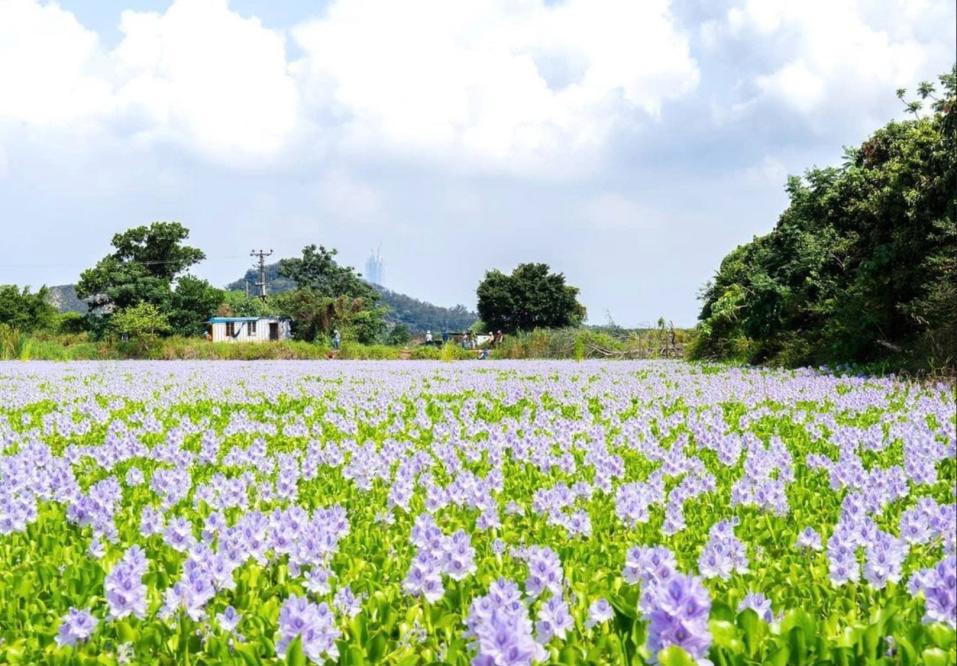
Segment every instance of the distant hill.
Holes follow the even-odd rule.
[[[449,308],[434,305],[400,293],[394,292],[380,285],[371,284],[379,293],[383,302],[389,309],[386,319],[389,323],[404,324],[412,333],[420,333],[429,330],[440,332],[444,330],[461,331],[471,326],[478,319],[477,314],[460,305]],[[266,265],[267,293],[279,293],[293,289],[295,285],[292,281],[279,275],[277,263]],[[249,269],[243,278],[227,285],[226,289],[244,291],[248,282],[251,294],[254,290],[254,285],[258,280],[258,272],[254,269]]]

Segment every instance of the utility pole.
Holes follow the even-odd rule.
[[[259,279],[255,284],[259,291],[259,296],[264,302],[266,299],[266,283],[265,262],[265,258],[269,256],[273,253],[272,249],[267,251],[261,250],[252,250],[249,255],[253,257],[258,257]]]

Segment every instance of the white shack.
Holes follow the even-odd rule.
[[[264,342],[285,340],[290,338],[290,320],[285,318],[265,316],[261,317],[214,317],[208,320],[210,335],[213,342]]]

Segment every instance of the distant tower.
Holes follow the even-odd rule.
[[[377,248],[368,258],[365,265],[365,279],[371,283],[379,285],[383,285],[384,277],[384,263],[380,253],[380,249]]]

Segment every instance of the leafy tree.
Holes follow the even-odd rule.
[[[190,336],[200,336],[204,334],[209,317],[215,313],[218,306],[223,302],[224,291],[213,287],[208,281],[189,275],[178,278],[175,290],[173,291],[168,319],[173,331],[181,335]]]
[[[364,343],[373,343],[381,336],[384,326],[381,308],[372,307],[361,298],[355,298],[345,295],[334,297],[325,296],[314,290],[306,288],[284,293],[272,299],[274,306],[282,313],[293,319],[293,337],[311,342],[323,337],[329,337],[334,329],[339,329],[344,339],[349,339]]]
[[[789,365],[850,362],[886,364],[916,368],[942,365],[953,367],[957,336],[957,270],[954,184],[957,180],[955,73],[940,76],[942,95],[938,98],[932,85],[924,83],[917,90],[923,102],[930,98],[932,114],[921,117],[922,102],[905,103],[914,118],[891,123],[877,131],[858,148],[848,150],[842,166],[807,171],[803,178],[789,178],[787,189],[790,203],[773,230],[728,254],[711,284],[705,286],[695,355],[722,358],[744,350],[752,362],[772,361]]]
[[[349,296],[355,298],[363,298],[370,302],[374,302],[378,299],[376,291],[356,273],[352,267],[340,266],[334,258],[338,251],[334,249],[328,250],[322,246],[317,247],[313,243],[303,249],[302,258],[279,260],[279,274],[293,281],[299,289],[309,289],[321,295],[330,297]]]
[[[411,339],[411,333],[407,327],[403,324],[396,324],[389,330],[387,338],[387,344],[400,346],[408,344]]]
[[[170,324],[165,314],[152,303],[143,302],[116,312],[111,318],[109,324],[109,330],[122,340],[128,341],[145,350],[155,338],[170,331]]]
[[[221,316],[262,316],[272,314],[272,307],[259,298],[245,294],[245,292],[232,290],[223,292],[223,296],[221,301],[217,308],[217,314]]]
[[[511,333],[521,329],[526,331],[538,328],[555,328],[580,325],[586,316],[585,308],[577,301],[578,289],[566,284],[562,273],[550,273],[548,265],[537,263],[519,264],[510,276],[495,270],[489,271],[477,288],[479,316],[489,330],[500,330]]]
[[[273,298],[273,303],[293,319],[293,331],[296,338],[313,341],[322,336],[328,336],[337,327],[344,338],[369,343],[376,341],[384,331],[384,309],[378,306],[379,294],[350,267],[340,266],[334,258],[338,251],[310,245],[303,249],[302,258],[279,261],[279,275],[295,282],[297,289]]]
[[[44,286],[32,294],[29,287],[19,288],[13,285],[0,285],[0,321],[13,328],[23,332],[29,332],[52,329],[56,326],[58,313],[56,309],[49,301],[49,290]]]
[[[172,281],[184,271],[206,257],[201,250],[183,244],[190,231],[177,222],[155,222],[147,226],[140,226],[115,235],[111,241],[114,251],[102,259],[93,267],[82,272],[76,289],[78,297],[88,300],[91,310],[104,314],[144,302],[154,304],[164,312],[169,310],[172,294]]]

